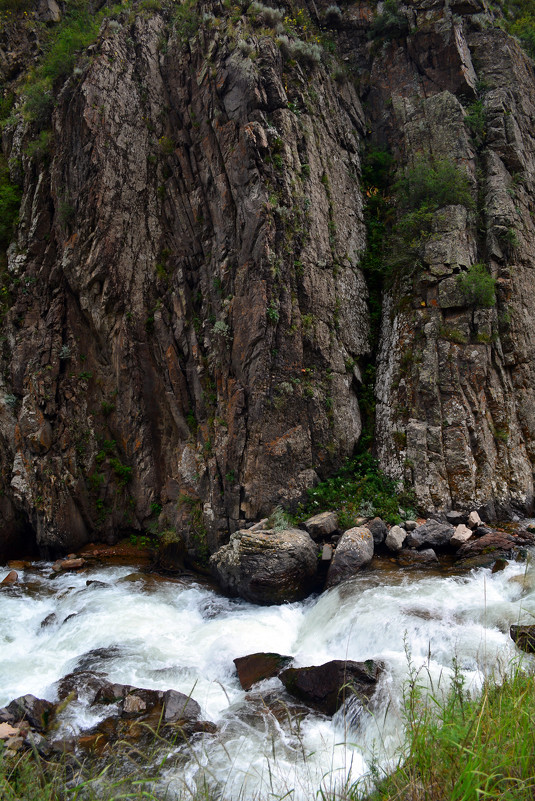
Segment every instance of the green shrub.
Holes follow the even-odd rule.
[[[21,192],[19,188],[11,182],[8,169],[4,159],[0,157],[0,250],[5,250],[8,246],[12,238],[15,226],[18,220],[18,216],[21,198]]]
[[[478,263],[469,267],[467,271],[458,276],[458,283],[469,304],[490,308],[496,304],[495,287],[496,281],[490,274],[485,264]]]
[[[463,205],[471,210],[474,206],[474,201],[471,194],[468,176],[464,170],[448,159],[439,159],[435,160],[428,156],[420,156],[413,167],[407,169],[404,175],[395,183],[395,190],[398,201],[406,212],[420,211],[424,208],[433,211],[448,205]]]
[[[370,31],[369,37],[372,38],[396,39],[406,35],[409,31],[409,26],[407,18],[399,11],[397,0],[385,0],[382,13],[377,16],[373,22]]]
[[[337,511],[342,515],[341,520],[353,521],[361,514],[361,510],[372,510],[369,514],[377,514],[391,524],[400,522],[399,507],[415,507],[413,492],[398,488],[397,482],[389,477],[379,468],[377,461],[368,452],[347,461],[335,475],[307,491],[308,501],[299,508],[297,518],[300,520],[317,513],[330,510]]]

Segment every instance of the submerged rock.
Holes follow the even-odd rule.
[[[338,543],[327,574],[326,587],[330,588],[345,580],[352,578],[358,571],[372,560],[374,551],[374,541],[372,533],[366,526],[349,529],[343,534]]]
[[[289,656],[284,656],[277,653],[266,653],[261,652],[233,659],[237,671],[239,680],[243,689],[247,691],[256,683],[268,678],[276,676],[291,663],[293,658]]]
[[[289,668],[281,672],[279,677],[290,694],[325,714],[331,716],[338,710],[349,696],[356,695],[360,698],[370,699],[375,691],[378,679],[383,669],[383,664],[371,660],[361,662],[334,660],[319,666],[296,668]]]
[[[223,590],[231,595],[237,595],[253,603],[264,604],[274,604],[302,599],[311,591],[317,570],[317,546],[307,533],[297,529],[259,531],[241,530],[231,535],[229,544],[220,548],[210,559],[210,568]]]

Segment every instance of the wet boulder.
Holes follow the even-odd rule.
[[[510,635],[518,648],[528,653],[535,653],[535,625],[512,625],[510,628]]]
[[[382,664],[371,660],[364,662],[359,662],[340,660],[334,660],[319,666],[296,668],[289,668],[281,672],[279,677],[290,694],[326,715],[331,716],[341,707],[345,700],[354,695],[362,699],[369,700],[375,691],[378,679],[383,669]]]
[[[230,542],[218,550],[210,559],[210,567],[221,588],[230,595],[239,596],[253,603],[262,604],[275,604],[302,599],[312,591],[316,577],[318,560],[317,547],[307,532],[296,529],[289,529],[280,531],[272,530],[260,531],[240,530],[231,535]]]
[[[493,531],[485,535],[471,538],[461,546],[457,552],[457,561],[468,567],[480,567],[492,566],[497,558],[508,559],[526,555],[526,548],[535,546],[535,534],[524,530],[513,532]]]
[[[18,579],[18,575],[15,570],[11,570],[4,578],[0,583],[0,586],[11,586],[17,583]]]
[[[349,529],[343,534],[338,543],[328,571],[326,583],[327,588],[335,586],[345,580],[352,578],[358,571],[372,560],[374,551],[374,541],[372,533],[366,526]]]
[[[32,728],[40,732],[46,730],[50,723],[56,709],[56,705],[48,701],[37,698],[31,694],[27,694],[11,701],[6,708],[7,712],[12,715],[14,720],[18,722],[23,720],[28,722]]]
[[[442,548],[448,546],[455,530],[451,524],[441,522],[432,519],[408,533],[404,545],[409,548]]]
[[[233,660],[237,670],[238,678],[243,689],[247,691],[256,683],[261,681],[278,675],[282,669],[286,668],[292,662],[292,657],[281,655],[277,653],[266,653],[260,652],[237,658]]]

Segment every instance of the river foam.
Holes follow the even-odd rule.
[[[456,660],[470,691],[477,692],[486,676],[503,670],[519,654],[509,636],[509,625],[535,621],[535,569],[524,563],[512,563],[496,575],[483,568],[459,575],[433,575],[420,571],[370,569],[348,582],[306,602],[261,608],[236,599],[228,599],[196,581],[165,580],[134,573],[129,567],[99,567],[50,579],[50,565],[42,563],[22,573],[19,584],[0,593],[0,706],[25,693],[54,700],[54,682],[75,669],[101,670],[114,681],[152,689],[175,689],[190,695],[201,705],[203,717],[218,723],[219,734],[207,736],[188,749],[178,748],[163,777],[171,795],[187,794],[203,781],[223,789],[223,798],[263,798],[292,791],[292,799],[310,799],[320,785],[325,787],[356,780],[368,771],[372,760],[384,765],[392,759],[402,734],[401,697],[410,659],[426,684],[446,688]],[[262,696],[281,691],[278,678],[262,684],[246,697],[237,679],[232,659],[258,651],[274,651],[293,656],[297,665],[320,664],[332,659],[381,659],[386,666],[372,714],[342,709],[332,721],[314,714],[299,722],[275,718],[262,701]],[[77,731],[96,722],[94,712],[80,704],[63,723]]]

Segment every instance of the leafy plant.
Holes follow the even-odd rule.
[[[385,0],[382,13],[377,15],[372,24],[369,35],[371,39],[380,37],[386,39],[397,39],[408,34],[409,28],[407,17],[402,14],[399,8],[397,0]]]
[[[496,304],[495,289],[496,281],[490,274],[486,265],[479,263],[470,266],[467,271],[459,275],[457,280],[462,291],[465,296],[468,303],[483,307],[492,307]]]
[[[361,515],[362,504],[369,504],[373,511],[391,524],[400,522],[399,507],[412,507],[416,505],[413,492],[398,488],[397,482],[390,478],[379,468],[377,460],[367,452],[347,461],[335,475],[307,491],[308,501],[299,508],[298,515],[299,520],[322,511],[334,510],[342,514],[342,521],[354,520]]]

